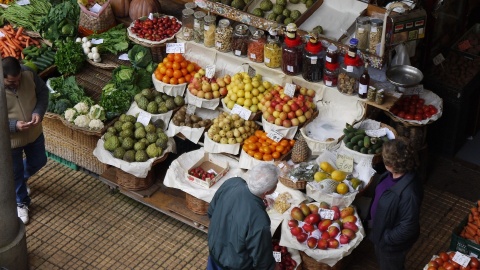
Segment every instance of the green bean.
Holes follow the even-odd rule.
[[[40,23],[44,16],[48,15],[51,5],[49,1],[43,0],[30,0],[30,4],[28,5],[21,6],[14,4],[8,7],[3,13],[1,17],[17,27],[21,26],[29,30],[38,31],[37,27]]]

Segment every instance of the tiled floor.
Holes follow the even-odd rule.
[[[72,170],[49,159],[48,165],[29,181],[32,191],[31,222],[27,227],[27,242],[31,269],[205,269],[208,255],[207,238],[206,234],[139,203],[119,193],[112,193],[101,181],[83,172]],[[421,237],[408,256],[407,269],[422,269],[432,255],[448,248],[452,229],[459,223],[466,214],[472,202],[432,187],[428,183],[425,187],[425,196],[422,208],[421,224],[422,226]],[[366,239],[351,255],[345,258],[347,265],[344,269],[377,269],[371,244]]]

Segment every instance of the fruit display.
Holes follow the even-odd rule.
[[[205,99],[209,100],[219,98],[227,95],[227,87],[230,83],[231,79],[230,75],[225,75],[224,77],[212,78],[206,78],[204,69],[199,69],[197,73],[193,77],[187,87],[190,93],[196,97]]]
[[[114,158],[121,159],[128,162],[144,162],[151,158],[160,157],[168,145],[168,137],[163,130],[150,123],[145,126],[141,123],[137,121],[136,117],[131,115],[122,114],[114,124],[108,128],[103,137],[105,150],[107,150],[111,152]]]
[[[379,154],[382,150],[382,146],[384,142],[389,140],[386,135],[379,137],[374,137],[368,136],[365,132],[365,130],[360,128],[358,129],[347,123],[345,129],[343,130],[344,134],[343,142],[347,148],[354,150],[363,154]]]
[[[316,0],[277,0],[273,2],[270,0],[263,0],[258,4],[249,9],[251,14],[256,16],[263,17],[268,20],[272,21],[276,21],[278,23],[286,25],[294,22],[310,7],[311,7]]]
[[[134,99],[140,109],[152,114],[162,114],[175,109],[185,104],[184,98],[180,95],[175,97],[170,96],[164,93],[159,92],[151,89],[143,89],[142,91],[134,96]]]
[[[256,74],[254,77],[250,77],[247,72],[239,72],[241,73],[234,74],[231,78],[231,83],[226,86],[228,91],[226,97],[222,100],[229,110],[232,110],[235,104],[237,104],[255,113],[260,109],[259,103],[262,99],[269,91],[273,89],[272,83],[262,80],[262,76],[260,74]]]
[[[278,160],[284,155],[286,155],[291,149],[295,142],[294,140],[282,139],[278,143],[269,138],[265,132],[261,130],[256,130],[253,135],[252,135],[245,140],[242,148],[247,154],[256,159],[265,161]]]
[[[281,258],[280,262],[277,262],[277,267],[274,269],[285,270],[292,270],[296,268],[297,264],[297,263],[292,257],[292,256],[288,250],[287,247],[279,245],[279,244],[278,240],[272,240],[273,247],[273,251],[276,252],[280,252],[281,254]]]
[[[480,201],[478,201],[476,207],[472,207],[468,216],[467,222],[464,227],[460,234],[461,237],[469,240],[472,241],[477,244],[480,244]]]
[[[450,251],[448,252],[440,252],[437,256],[435,254],[425,267],[424,270],[439,270],[443,269],[446,270],[463,269],[467,269],[471,270],[480,269],[480,263],[477,257],[464,255],[470,258],[470,259],[466,266],[462,266],[452,258],[456,255],[456,251]]]
[[[154,72],[155,79],[164,83],[169,84],[175,85],[179,84],[188,83],[200,69],[198,65],[190,61],[185,59],[182,54],[176,53],[169,53],[157,67]]]
[[[354,190],[358,190],[362,188],[364,182],[356,178],[352,177],[347,179],[348,173],[340,170],[335,169],[330,163],[326,161],[322,161],[320,164],[320,170],[314,174],[314,181],[321,183],[322,190],[326,193],[330,193],[335,192],[342,195],[347,194],[349,190],[348,184],[353,188]],[[345,181],[350,181],[347,185]]]
[[[310,249],[318,249],[322,250],[333,249],[337,249],[342,245],[348,244],[357,237],[357,234],[361,228],[360,222],[355,214],[355,208],[351,206],[346,207],[340,210],[338,206],[330,206],[325,202],[321,202],[319,205],[315,204],[308,204],[303,203],[296,207],[292,208],[290,215],[291,219],[287,222],[291,235],[300,243],[307,246]]]
[[[192,128],[202,128],[210,126],[212,124],[212,120],[210,119],[204,119],[201,117],[194,114],[187,114],[187,106],[183,106],[176,112],[172,119],[173,124],[180,127],[180,126],[184,126]]]
[[[315,102],[313,102],[313,98],[315,95],[315,91],[304,87],[297,86],[294,97],[293,98],[285,94],[283,88],[277,85],[276,88],[265,94],[260,102],[259,107],[261,109],[263,118],[270,123],[280,126],[287,127],[298,126],[305,123],[308,120],[312,118],[316,107]]]
[[[217,174],[213,172],[209,172],[205,171],[201,166],[193,168],[189,170],[188,169],[188,174],[193,176],[199,179],[204,180],[213,180],[217,175]]]
[[[172,38],[180,29],[182,25],[181,22],[172,16],[164,16],[157,18],[155,17],[152,19],[147,18],[143,19],[136,19],[129,28],[128,31],[138,37],[142,39],[146,39],[151,41],[160,42],[167,39]]]
[[[242,143],[251,136],[253,135],[258,128],[258,125],[254,121],[246,120],[242,119],[238,114],[228,114],[227,112],[223,112],[214,120],[212,125],[207,132],[208,137],[212,140],[217,143],[224,144],[231,144]]]
[[[389,111],[396,116],[408,120],[413,120],[420,121],[431,118],[434,115],[438,113],[438,108],[431,104],[425,104],[425,99],[419,97],[419,95],[411,95],[409,96],[403,96],[395,102],[395,104],[391,107]]]

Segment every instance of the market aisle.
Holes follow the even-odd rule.
[[[205,269],[208,252],[206,234],[139,203],[120,193],[111,194],[106,185],[94,177],[79,171],[74,171],[49,159],[48,165],[29,181],[32,191],[33,204],[31,208],[31,222],[27,227],[27,242],[31,269],[159,269]],[[427,185],[425,189],[425,196],[421,214],[421,237],[408,256],[407,269],[422,269],[432,255],[449,248],[451,231],[464,217],[473,203],[444,191],[440,191]],[[344,269],[372,270],[377,268],[372,247],[366,239],[347,259],[348,264]]]

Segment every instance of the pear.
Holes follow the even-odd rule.
[[[291,217],[294,219],[299,221],[303,221],[305,217],[305,216],[302,211],[299,207],[294,207],[291,211]]]

